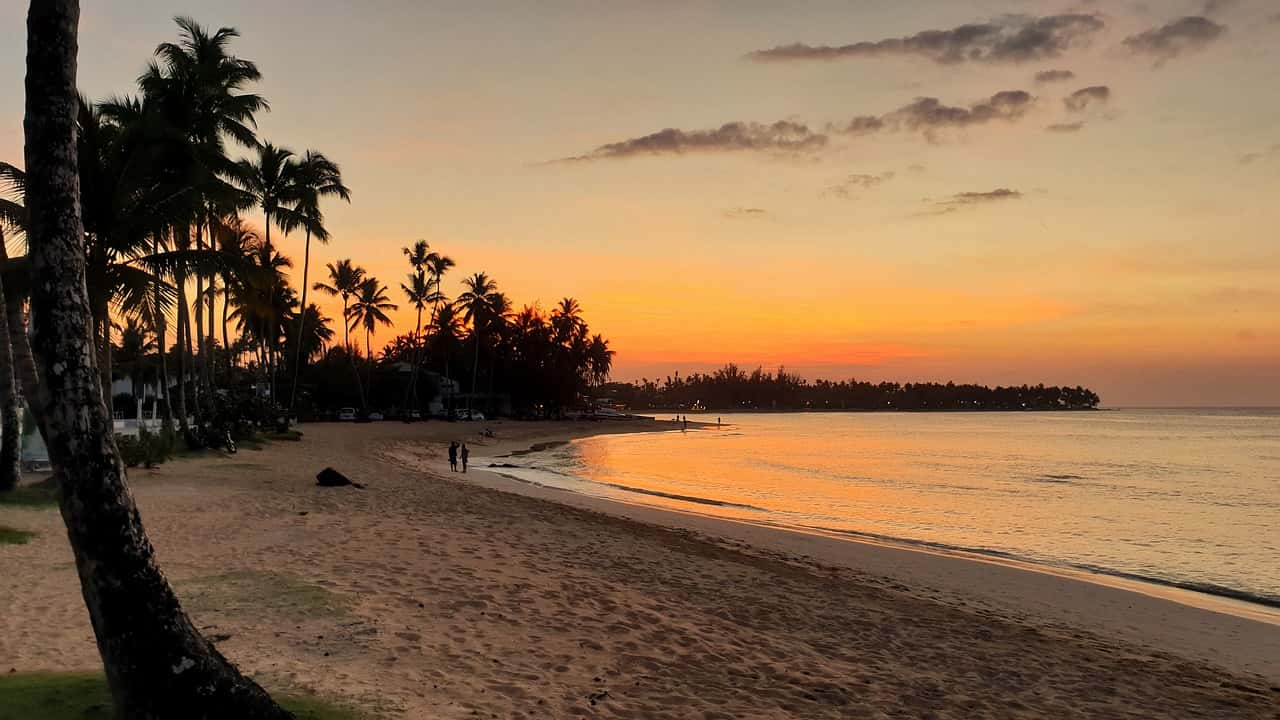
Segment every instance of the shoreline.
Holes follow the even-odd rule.
[[[712,542],[723,538],[770,550],[801,555],[826,564],[857,570],[869,570],[893,577],[894,567],[909,566],[911,580],[941,586],[954,595],[951,599],[966,605],[976,593],[985,601],[1050,622],[1067,622],[1084,630],[1105,630],[1185,656],[1209,661],[1232,670],[1258,674],[1280,683],[1280,606],[1189,588],[1175,583],[1076,566],[1061,566],[1012,556],[863,533],[725,517],[709,513],[599,496],[540,483],[503,472],[507,468],[476,465],[473,471],[490,476],[484,487],[547,500],[658,526],[699,532]],[[1022,593],[1012,599],[1004,589],[986,593],[967,580],[981,574],[973,565],[992,567]],[[934,558],[951,567],[930,567],[929,561],[901,561],[914,556]],[[485,459],[521,456],[542,451],[526,448]],[[605,431],[548,442],[556,447]],[[1096,603],[1110,613],[1094,613],[1080,604]],[[646,432],[642,429],[628,429],[624,432]],[[875,557],[881,549],[887,557]]]
[[[595,482],[570,475],[574,480],[587,485],[600,485],[636,495],[635,500],[605,497],[547,484],[513,474],[508,471],[553,472],[500,462],[509,458],[525,457],[570,444],[575,441],[596,435],[613,434],[607,431],[537,443],[530,447],[493,456],[476,458],[476,470],[496,474],[517,484],[543,488],[625,505],[636,505],[679,514],[686,514],[842,540],[937,554],[944,556],[1011,566],[1031,571],[1063,576],[1129,590],[1195,607],[1280,625],[1280,597],[1253,593],[1230,587],[1161,578],[1080,563],[1055,562],[1025,557],[999,550],[967,547],[860,531],[742,518],[723,517],[691,508],[674,508],[648,504],[641,498],[651,496],[701,505],[731,507],[767,512],[762,508],[706,498],[671,494],[612,483]],[[715,424],[701,423],[697,429],[715,429]],[[653,428],[650,432],[672,432],[672,428]],[[623,432],[647,432],[643,429],[628,429]]]

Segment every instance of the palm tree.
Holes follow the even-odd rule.
[[[254,203],[264,213],[264,244],[271,247],[271,229],[273,225],[285,233],[304,224],[296,207],[302,194],[298,181],[298,164],[291,150],[265,142],[257,147],[257,160],[242,159],[237,162],[233,180],[252,198]]]
[[[577,300],[571,297],[564,297],[552,311],[551,316],[552,325],[556,332],[558,342],[568,344],[586,328],[581,315],[581,308]]]
[[[587,348],[587,360],[591,379],[597,384],[601,384],[607,380],[611,370],[613,358],[617,353],[610,349],[608,340],[599,334],[593,334]]]
[[[360,397],[362,408],[366,406],[363,385],[355,361],[354,353],[349,339],[350,299],[358,293],[366,273],[362,267],[354,265],[350,259],[345,259],[327,264],[329,283],[318,282],[313,285],[313,289],[334,296],[340,296],[343,304],[342,324],[344,335],[343,347],[349,359]]]
[[[478,376],[479,350],[484,325],[493,312],[498,293],[496,284],[484,273],[477,273],[463,280],[465,291],[454,301],[462,308],[465,320],[471,324],[475,345],[472,382],[468,396],[468,415],[472,409],[471,398],[475,395]]]
[[[366,353],[369,366],[368,372],[370,392],[372,392],[372,375],[374,360],[371,348],[371,334],[379,324],[389,326],[392,322],[385,312],[395,310],[399,307],[392,303],[386,294],[388,288],[373,277],[367,277],[360,283],[355,302],[351,305],[348,320],[348,329],[354,329],[358,326],[363,326],[366,333]]]
[[[330,236],[323,224],[323,216],[319,208],[320,198],[335,196],[350,203],[350,191],[342,182],[340,170],[337,165],[318,152],[307,150],[297,165],[296,174],[296,189],[299,195],[296,215],[306,234],[302,280],[301,307],[307,307],[307,299],[310,243],[313,236],[322,243],[327,243]],[[292,410],[296,396],[297,380],[302,358],[295,354],[303,350],[302,336],[305,330],[307,316],[305,312],[300,315],[301,321],[298,326],[294,363],[294,370],[289,409]]]
[[[59,505],[79,572],[82,590],[117,711],[124,717],[182,717],[195,707],[208,716],[282,720],[290,717],[256,684],[239,673],[192,624],[159,568],[128,486],[93,360],[92,315],[85,279],[86,248],[78,177],[75,120],[79,3],[75,0],[32,0],[28,20],[25,138],[32,275],[41,279],[31,287],[32,343],[44,375],[59,378],[43,387],[46,396],[33,403],[51,440],[48,446],[59,488]]]
[[[402,283],[401,288],[410,304],[416,309],[415,329],[412,338],[412,356],[413,373],[406,388],[405,404],[408,408],[409,397],[416,391],[416,384],[422,349],[422,313],[426,306],[434,300],[434,294],[431,289],[431,284],[423,271],[407,275],[407,283]]]

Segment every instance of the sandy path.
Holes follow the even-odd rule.
[[[909,586],[848,568],[834,569],[759,550],[743,552],[676,531],[415,472],[410,466],[443,456],[440,442],[468,426],[387,424],[306,426],[307,439],[224,458],[185,459],[132,477],[139,504],[164,566],[196,620],[227,654],[263,680],[352,699],[390,717],[872,718],[1097,717],[1277,718],[1280,693],[1260,679],[1085,633],[1013,619],[986,607],[966,608],[928,598]],[[97,660],[57,512],[2,508],[0,522],[42,533],[28,546],[0,546],[0,587],[7,609],[0,617],[0,671],[93,668]],[[505,449],[597,427],[496,424]],[[330,464],[370,486],[364,490],[315,488],[313,475]]]

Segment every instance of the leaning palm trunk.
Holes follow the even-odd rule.
[[[204,339],[204,274],[197,269],[195,273],[196,290],[195,301],[195,344],[196,352],[193,356],[193,363],[196,376],[196,403],[199,407],[200,388],[208,389],[207,377],[208,360],[203,347]],[[202,218],[197,214],[195,229],[195,246],[197,253],[203,250],[203,225]]]
[[[185,294],[185,273],[178,268],[175,272],[175,283],[178,297],[175,329],[177,354],[177,394],[175,411],[178,417],[178,423],[181,430],[185,433],[188,429],[186,396],[187,346],[184,335],[189,335],[189,328],[187,324],[187,312]]]
[[[9,337],[7,312],[0,310],[0,491],[12,490],[19,483],[21,475],[21,440],[20,417],[21,407],[14,368],[13,354]],[[0,277],[0,302],[4,302],[3,281]],[[4,237],[0,234],[0,244]]]
[[[309,253],[311,234],[308,228],[304,248],[304,259],[302,279],[300,309],[298,327],[296,337],[292,384],[288,409],[291,416],[297,395],[297,389],[302,357],[302,345],[307,309],[308,274],[309,270]]]
[[[468,409],[468,417],[470,417],[472,410],[473,399],[476,393],[476,387],[478,376],[478,368],[480,341],[480,335],[479,324],[474,327],[476,337],[475,340],[475,349],[473,365],[473,377],[468,396],[467,411]]]
[[[166,325],[161,302],[161,280],[157,273],[155,281],[154,297],[155,307],[153,311],[158,347],[159,377],[160,397],[164,399],[165,409],[166,428],[172,428],[174,410],[170,398],[165,341],[166,337]],[[153,254],[159,255],[161,231],[157,231],[153,236]]]
[[[25,133],[29,196],[29,231],[33,276],[41,279],[32,288],[33,345],[48,384],[46,397],[34,405],[49,429],[49,453],[59,490],[59,504],[75,559],[84,597],[119,717],[146,720],[193,716],[272,720],[289,718],[260,687],[241,675],[192,625],[160,570],[127,484],[104,404],[93,351],[92,316],[85,283],[84,237],[79,208],[79,185],[74,121],[76,116],[76,29],[79,13],[78,0],[33,0],[28,21]]]

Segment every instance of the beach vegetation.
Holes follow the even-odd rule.
[[[800,410],[1003,411],[1093,410],[1102,402],[1097,394],[1084,387],[1029,385],[990,387],[976,384],[871,382],[853,379],[844,381],[819,380],[811,382],[782,368],[773,373],[760,367],[748,372],[732,363],[710,373],[695,373],[682,377],[677,373],[661,381],[646,379],[633,383],[614,383],[598,386],[592,393],[637,409],[764,410],[795,411]]]

